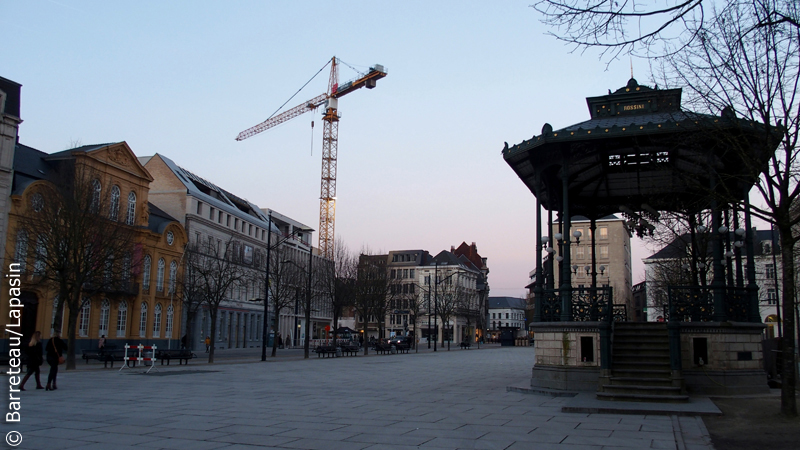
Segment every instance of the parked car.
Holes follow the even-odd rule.
[[[388,343],[395,345],[405,345],[409,347],[409,348],[413,347],[414,340],[414,336],[396,336],[388,339]]]

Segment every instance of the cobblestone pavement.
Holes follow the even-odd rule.
[[[20,424],[3,423],[3,435],[15,430],[21,434],[20,449],[216,449],[237,450],[262,448],[271,449],[377,450],[438,449],[647,449],[712,449],[703,422],[699,418],[685,417],[561,413],[565,398],[551,398],[506,391],[507,386],[528,383],[533,362],[532,347],[490,347],[481,349],[333,358],[297,359],[293,357],[249,364],[224,363],[161,367],[145,375],[142,368],[60,371],[57,391],[31,390],[22,393],[22,415]]]

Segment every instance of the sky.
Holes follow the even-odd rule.
[[[463,242],[476,243],[479,253],[488,260],[492,296],[524,296],[529,273],[535,266],[535,199],[500,156],[505,141],[511,146],[540,133],[545,122],[557,129],[589,119],[585,98],[624,86],[632,73],[643,85],[650,79],[645,62],[618,61],[608,64],[592,52],[575,52],[550,36],[529,1],[474,1],[331,1],[148,1],[126,2],[50,0],[0,1],[0,29],[5,30],[0,75],[22,84],[20,143],[50,153],[81,145],[126,141],[137,157],[161,153],[190,171],[254,203],[318,229],[322,131],[321,108],[241,142],[234,141],[238,133],[265,120],[296,92],[287,109],[327,91],[329,67],[298,92],[333,56],[362,72],[379,63],[389,71],[373,90],[361,89],[340,99],[336,219],[336,235],[353,251],[387,252],[391,250],[423,249],[435,254]],[[633,254],[633,283],[644,280],[642,259],[650,253],[636,242]],[[358,72],[341,64],[339,83],[358,77]]]

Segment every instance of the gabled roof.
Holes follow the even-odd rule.
[[[654,254],[644,259],[646,261],[651,260],[683,258],[687,256],[687,249],[691,241],[691,237],[689,233],[685,233],[672,241]],[[762,246],[758,243],[765,241],[772,241],[774,239],[776,246],[775,252],[778,252],[779,240],[778,232],[770,230],[756,230],[754,242],[754,256],[762,256],[764,255]],[[708,256],[710,256],[712,251],[712,247],[709,240],[707,247]],[[735,242],[734,232],[730,232],[731,243]]]
[[[157,155],[173,173],[178,180],[186,187],[188,194],[220,210],[253,224],[266,229],[269,225],[267,216],[258,206],[219,187],[213,183],[179,166],[167,157],[160,153],[150,157],[142,157],[146,162]],[[281,233],[273,222],[272,231],[276,233]]]
[[[153,231],[161,234],[169,223],[176,222],[179,221],[153,204],[148,202],[149,217],[148,222],[148,228]]]
[[[54,160],[63,158],[68,157],[72,157],[72,154],[76,152],[82,152],[86,153],[116,144],[120,144],[124,142],[115,142],[113,143],[98,144],[90,145],[86,145],[70,149],[64,150],[59,152],[48,154],[47,159],[50,160]]]
[[[13,166],[14,171],[11,194],[16,195],[21,194],[33,181],[52,179],[55,175],[55,168],[44,159],[48,154],[28,146],[17,143],[15,147]]]
[[[488,309],[526,309],[527,305],[526,301],[524,299],[513,297],[488,297]]]

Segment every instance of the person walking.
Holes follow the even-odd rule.
[[[68,351],[67,345],[60,337],[60,332],[54,332],[46,345],[47,362],[50,366],[50,370],[45,390],[48,391],[57,389],[57,381],[58,365],[64,362],[64,352]]]
[[[40,381],[40,367],[43,363],[43,352],[41,340],[41,331],[35,331],[28,346],[25,350],[28,358],[28,369],[27,373],[22,380],[19,387],[20,391],[25,391],[24,386],[28,379],[33,375],[35,375],[36,389],[44,389]]]
[[[104,352],[106,340],[105,335],[101,335],[101,336],[98,341],[98,350],[101,355]]]
[[[210,344],[211,344],[210,336],[207,336],[205,339],[206,353],[209,353]]]

